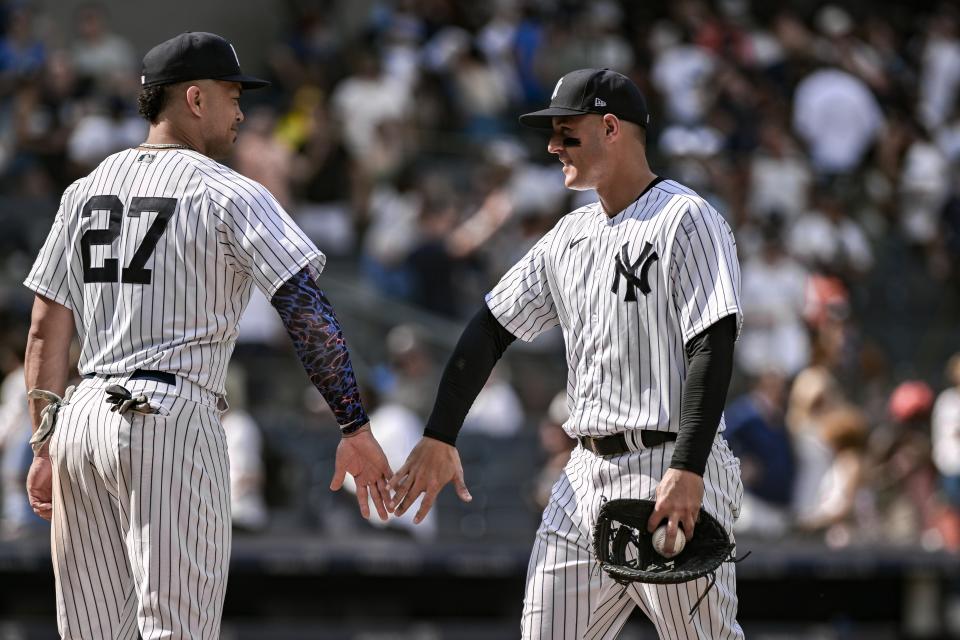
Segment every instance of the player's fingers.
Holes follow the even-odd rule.
[[[696,520],[694,516],[690,515],[690,516],[684,518],[681,523],[681,526],[685,535],[688,540],[693,537]]]
[[[364,519],[369,519],[370,515],[368,499],[369,495],[367,487],[358,483],[356,489],[356,494],[360,511]]]
[[[420,494],[426,490],[424,486],[417,478],[412,482],[408,491],[397,501],[397,505],[395,511],[395,515],[399,516],[403,515],[412,504],[416,501]]]
[[[389,513],[392,513],[395,507],[395,502],[388,485],[388,480],[381,478],[377,480],[376,485],[384,502],[386,508]]]
[[[31,500],[31,508],[38,516],[46,520],[51,520],[52,514],[52,503],[38,501],[36,500]]]
[[[409,479],[409,464],[403,464],[392,476],[389,480],[390,489],[396,494],[398,492],[402,485],[406,484]]]
[[[414,519],[414,524],[419,524],[426,516],[432,507],[439,492],[439,488],[435,491],[426,490],[423,500],[417,513]]]
[[[462,473],[459,473],[455,480],[455,487],[458,497],[464,502],[472,502],[472,497],[465,483]]]
[[[381,521],[388,521],[388,512],[384,498],[380,490],[380,486],[379,481],[369,485],[369,492]]]
[[[667,519],[668,515],[665,510],[655,507],[648,520],[647,525],[648,532],[652,533],[658,528],[663,521]]]
[[[679,522],[676,518],[672,518],[668,520],[666,533],[664,541],[664,548],[670,550],[675,549],[675,544]]]
[[[346,468],[339,460],[337,460],[335,466],[334,474],[329,488],[333,491],[338,491],[342,486],[345,478]]]
[[[408,474],[403,475],[398,471],[388,483],[389,488],[393,491],[393,503],[395,508],[409,491],[412,485],[412,477]]]
[[[378,472],[381,476],[387,480],[389,480],[393,477],[394,473],[389,464],[385,456],[382,456],[381,464],[379,466]]]

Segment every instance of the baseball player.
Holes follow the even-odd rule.
[[[667,522],[666,548],[672,548],[679,527],[691,539],[701,505],[730,532],[743,495],[738,462],[718,435],[740,322],[739,271],[733,234],[723,218],[694,191],[652,173],[644,156],[648,110],[639,89],[623,75],[606,69],[582,69],[563,76],[556,85],[549,108],[520,117],[523,125],[550,130],[548,151],[558,156],[568,189],[596,189],[600,201],[567,214],[500,280],[465,330],[447,366],[424,436],[391,481],[398,513],[403,513],[420,494],[425,495],[417,517],[428,511],[441,487],[452,480],[462,500],[470,500],[454,441],[464,417],[497,359],[516,337],[528,341],[559,323],[564,335],[568,368],[567,402],[570,415],[563,428],[579,443],[554,488],[540,525],[529,564],[522,621],[523,639],[615,638],[636,605],[650,618],[662,638],[741,638],[733,564],[721,565],[715,586],[692,615],[688,615],[706,585],[706,579],[677,585],[632,584],[626,590],[597,568],[590,536],[602,502],[618,498],[652,499],[656,505],[647,525],[650,531]]]
[[[347,472],[356,477],[360,512],[369,517],[368,492],[383,520],[387,518],[389,465],[369,429],[346,346],[332,308],[315,281],[326,259],[263,187],[213,160],[228,154],[243,118],[239,103],[240,93],[268,83],[242,74],[233,45],[215,34],[185,33],[154,47],[144,58],[139,112],[150,121],[149,139],[138,147],[114,154],[64,192],[52,229],[25,284],[36,293],[25,365],[26,388],[31,389],[35,455],[27,483],[33,510],[51,521],[58,622],[62,638],[179,638],[218,638],[231,545],[228,457],[222,425],[224,377],[237,334],[237,324],[255,286],[265,293],[281,315],[307,372],[330,405],[342,431],[331,489],[339,489]],[[66,390],[69,347],[75,328],[80,338],[79,385]]]

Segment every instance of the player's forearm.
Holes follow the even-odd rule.
[[[316,283],[312,269],[307,267],[281,286],[271,301],[278,312],[292,340],[298,356],[312,382],[321,393],[333,412],[343,434],[348,435],[354,433],[369,421],[361,401],[359,390],[346,343],[332,306]]]
[[[69,352],[74,330],[72,313],[69,309],[38,296],[35,300],[24,359],[25,385],[27,390],[36,389],[48,390],[59,395],[64,394],[69,375]],[[47,402],[37,399],[29,399],[28,402],[34,431],[40,425],[40,413]]]
[[[733,366],[733,352],[736,333],[736,317],[732,315],[722,319],[691,340],[687,347],[688,365],[687,376],[682,390],[679,432],[670,467],[703,475],[723,410]]]
[[[511,334],[496,320],[484,304],[467,325],[446,366],[439,387],[435,403],[423,435],[454,445],[467,413],[489,377],[496,363],[506,349],[516,338]]]

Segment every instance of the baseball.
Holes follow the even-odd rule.
[[[652,543],[655,551],[666,558],[670,558],[678,554],[683,550],[686,540],[682,529],[678,528],[673,550],[671,551],[665,548],[665,542],[667,530],[667,525],[661,525],[653,532]]]

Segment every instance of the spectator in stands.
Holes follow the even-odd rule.
[[[12,101],[17,157],[14,162],[18,164],[23,163],[37,162],[53,182],[50,192],[62,191],[75,177],[69,170],[66,151],[68,139],[84,110],[84,92],[79,83],[70,57],[65,51],[56,50],[51,52],[41,77],[35,82],[21,84],[13,97]],[[47,197],[56,197],[53,193],[49,193]]]
[[[372,51],[357,51],[354,59],[354,73],[338,83],[330,97],[331,111],[342,129],[347,149],[354,160],[365,166],[376,151],[377,137],[377,127],[382,123],[405,118],[411,106],[411,88],[383,74],[378,57]]]
[[[6,343],[1,354],[4,377],[0,389],[0,540],[16,538],[44,528],[47,524],[32,513],[25,489],[26,478],[33,454],[28,442],[32,432],[32,423],[27,407],[26,391],[23,384],[24,373],[22,360],[23,348],[13,348]]]
[[[295,212],[291,185],[294,157],[292,151],[275,135],[276,115],[270,106],[258,106],[248,112],[233,152],[234,168],[243,175],[260,183],[269,190],[286,211]]]
[[[389,359],[388,368],[381,387],[380,395],[385,403],[402,405],[425,421],[433,405],[434,398],[440,375],[437,364],[426,343],[426,331],[423,327],[411,324],[401,324],[392,328],[386,335],[386,345]]]
[[[0,38],[0,96],[6,96],[23,81],[34,79],[40,75],[47,61],[48,48],[35,32],[33,10],[27,2],[13,4],[7,8],[5,33]]]
[[[406,264],[409,274],[413,300],[421,306],[444,316],[459,317],[461,296],[469,299],[469,291],[465,291],[464,280],[471,271],[478,272],[482,269],[476,259],[476,254],[513,214],[513,203],[509,193],[502,189],[495,189],[487,195],[475,211],[462,220],[458,214],[454,199],[448,194],[437,198],[425,199],[419,217],[419,242],[407,257]],[[488,285],[484,280],[479,289]]]
[[[815,505],[808,511],[798,513],[798,525],[804,531],[823,532],[825,542],[832,547],[844,547],[855,541],[861,543],[869,539],[869,530],[861,526],[864,521],[871,521],[863,513],[871,508],[865,473],[868,427],[865,413],[852,405],[844,405],[828,410],[821,418],[819,424],[819,434],[828,449],[830,458],[826,471],[818,482]]]
[[[948,504],[960,514],[960,354],[954,354],[948,361],[945,372],[946,378],[950,385],[939,394],[933,407],[932,422],[932,444],[933,460],[940,477],[940,485]]]
[[[768,536],[779,536],[785,533],[791,523],[791,512],[795,475],[795,460],[791,438],[785,423],[786,381],[780,372],[770,371],[758,375],[749,392],[733,400],[725,410],[726,430],[722,433],[740,462],[742,479],[745,491],[741,512],[736,524],[737,532]]]
[[[937,245],[941,215],[948,199],[954,182],[949,163],[943,152],[933,141],[924,127],[912,118],[907,124],[908,135],[900,166],[898,178],[897,211],[902,234],[909,244],[931,251]]]
[[[807,270],[785,251],[781,235],[782,224],[779,217],[771,217],[762,224],[762,248],[759,254],[744,261],[742,272],[742,288],[744,319],[742,333],[736,354],[738,366],[748,375],[761,376],[766,371],[778,371],[788,377],[793,376],[810,362],[810,340],[803,318],[805,289],[807,284]]]
[[[871,434],[870,447],[875,470],[875,482],[883,531],[890,542],[905,543],[920,541],[922,534],[935,528],[938,504],[936,503],[937,475],[932,456],[930,422],[934,399],[933,391],[925,382],[913,380],[900,383],[890,394],[887,409],[888,419]]]
[[[822,68],[810,74],[797,85],[793,99],[793,129],[806,144],[817,175],[830,176],[851,174],[858,170],[865,156],[880,134],[884,121],[881,109],[869,87],[856,76],[836,68]]]
[[[842,405],[844,401],[838,382],[825,367],[811,366],[799,373],[794,379],[788,396],[786,416],[786,424],[791,435],[796,461],[796,477],[792,502],[795,515],[810,513],[817,508],[820,482],[829,468],[832,457],[830,449],[823,436],[821,425],[824,415]]]
[[[445,56],[440,69],[446,80],[465,132],[482,142],[488,137],[500,133],[504,122],[502,116],[509,103],[509,87],[503,83],[503,78],[478,47],[468,32],[460,29],[448,29]]]
[[[929,129],[935,130],[942,126],[956,110],[960,93],[960,28],[956,7],[944,2],[938,11],[926,17],[925,39],[921,59],[917,112],[920,119]]]
[[[781,214],[786,222],[794,221],[807,210],[812,177],[808,161],[801,152],[796,141],[790,134],[787,124],[778,119],[766,119],[759,127],[759,148],[751,155],[750,163],[747,205],[753,219],[763,219],[773,213]]]
[[[813,208],[804,213],[790,229],[787,244],[788,251],[803,262],[811,269],[839,276],[848,282],[862,276],[872,267],[874,260],[872,248],[862,227],[851,214],[852,197],[841,192],[838,186],[814,188]]]
[[[519,433],[524,425],[525,416],[520,399],[510,381],[510,372],[507,363],[501,360],[496,366],[471,407],[464,421],[462,432],[467,433],[477,433],[499,438],[508,438]]]
[[[78,8],[76,12],[76,20],[77,38],[72,45],[71,56],[79,76],[84,80],[96,84],[101,91],[112,91],[116,85],[138,75],[138,63],[134,49],[126,39],[110,31],[107,23],[108,19],[106,7],[98,3],[87,3]]]
[[[709,50],[692,43],[679,26],[663,20],[654,25],[650,32],[649,46],[655,56],[651,69],[651,76],[654,87],[663,96],[665,109],[664,114],[666,122],[690,126],[702,124],[710,107],[712,94],[711,79],[716,69],[717,61]]]
[[[101,98],[94,110],[81,118],[70,136],[67,146],[67,156],[78,174],[83,174],[88,172],[109,155],[121,150],[135,147],[144,140],[147,132],[147,122],[136,114],[129,100],[119,95],[109,95]]]
[[[263,438],[260,427],[247,409],[246,374],[240,363],[234,362],[230,367],[226,384],[229,407],[222,417],[222,423],[226,438],[229,459],[231,512],[233,528],[238,531],[254,533],[263,531],[268,524],[269,519],[264,496],[265,478],[263,455]]]
[[[937,528],[943,539],[944,546],[954,552],[960,551],[960,354],[954,354],[948,361],[945,370],[946,379],[950,385],[939,394],[934,405],[931,421],[933,459],[939,478],[940,500],[942,507],[936,515]]]

